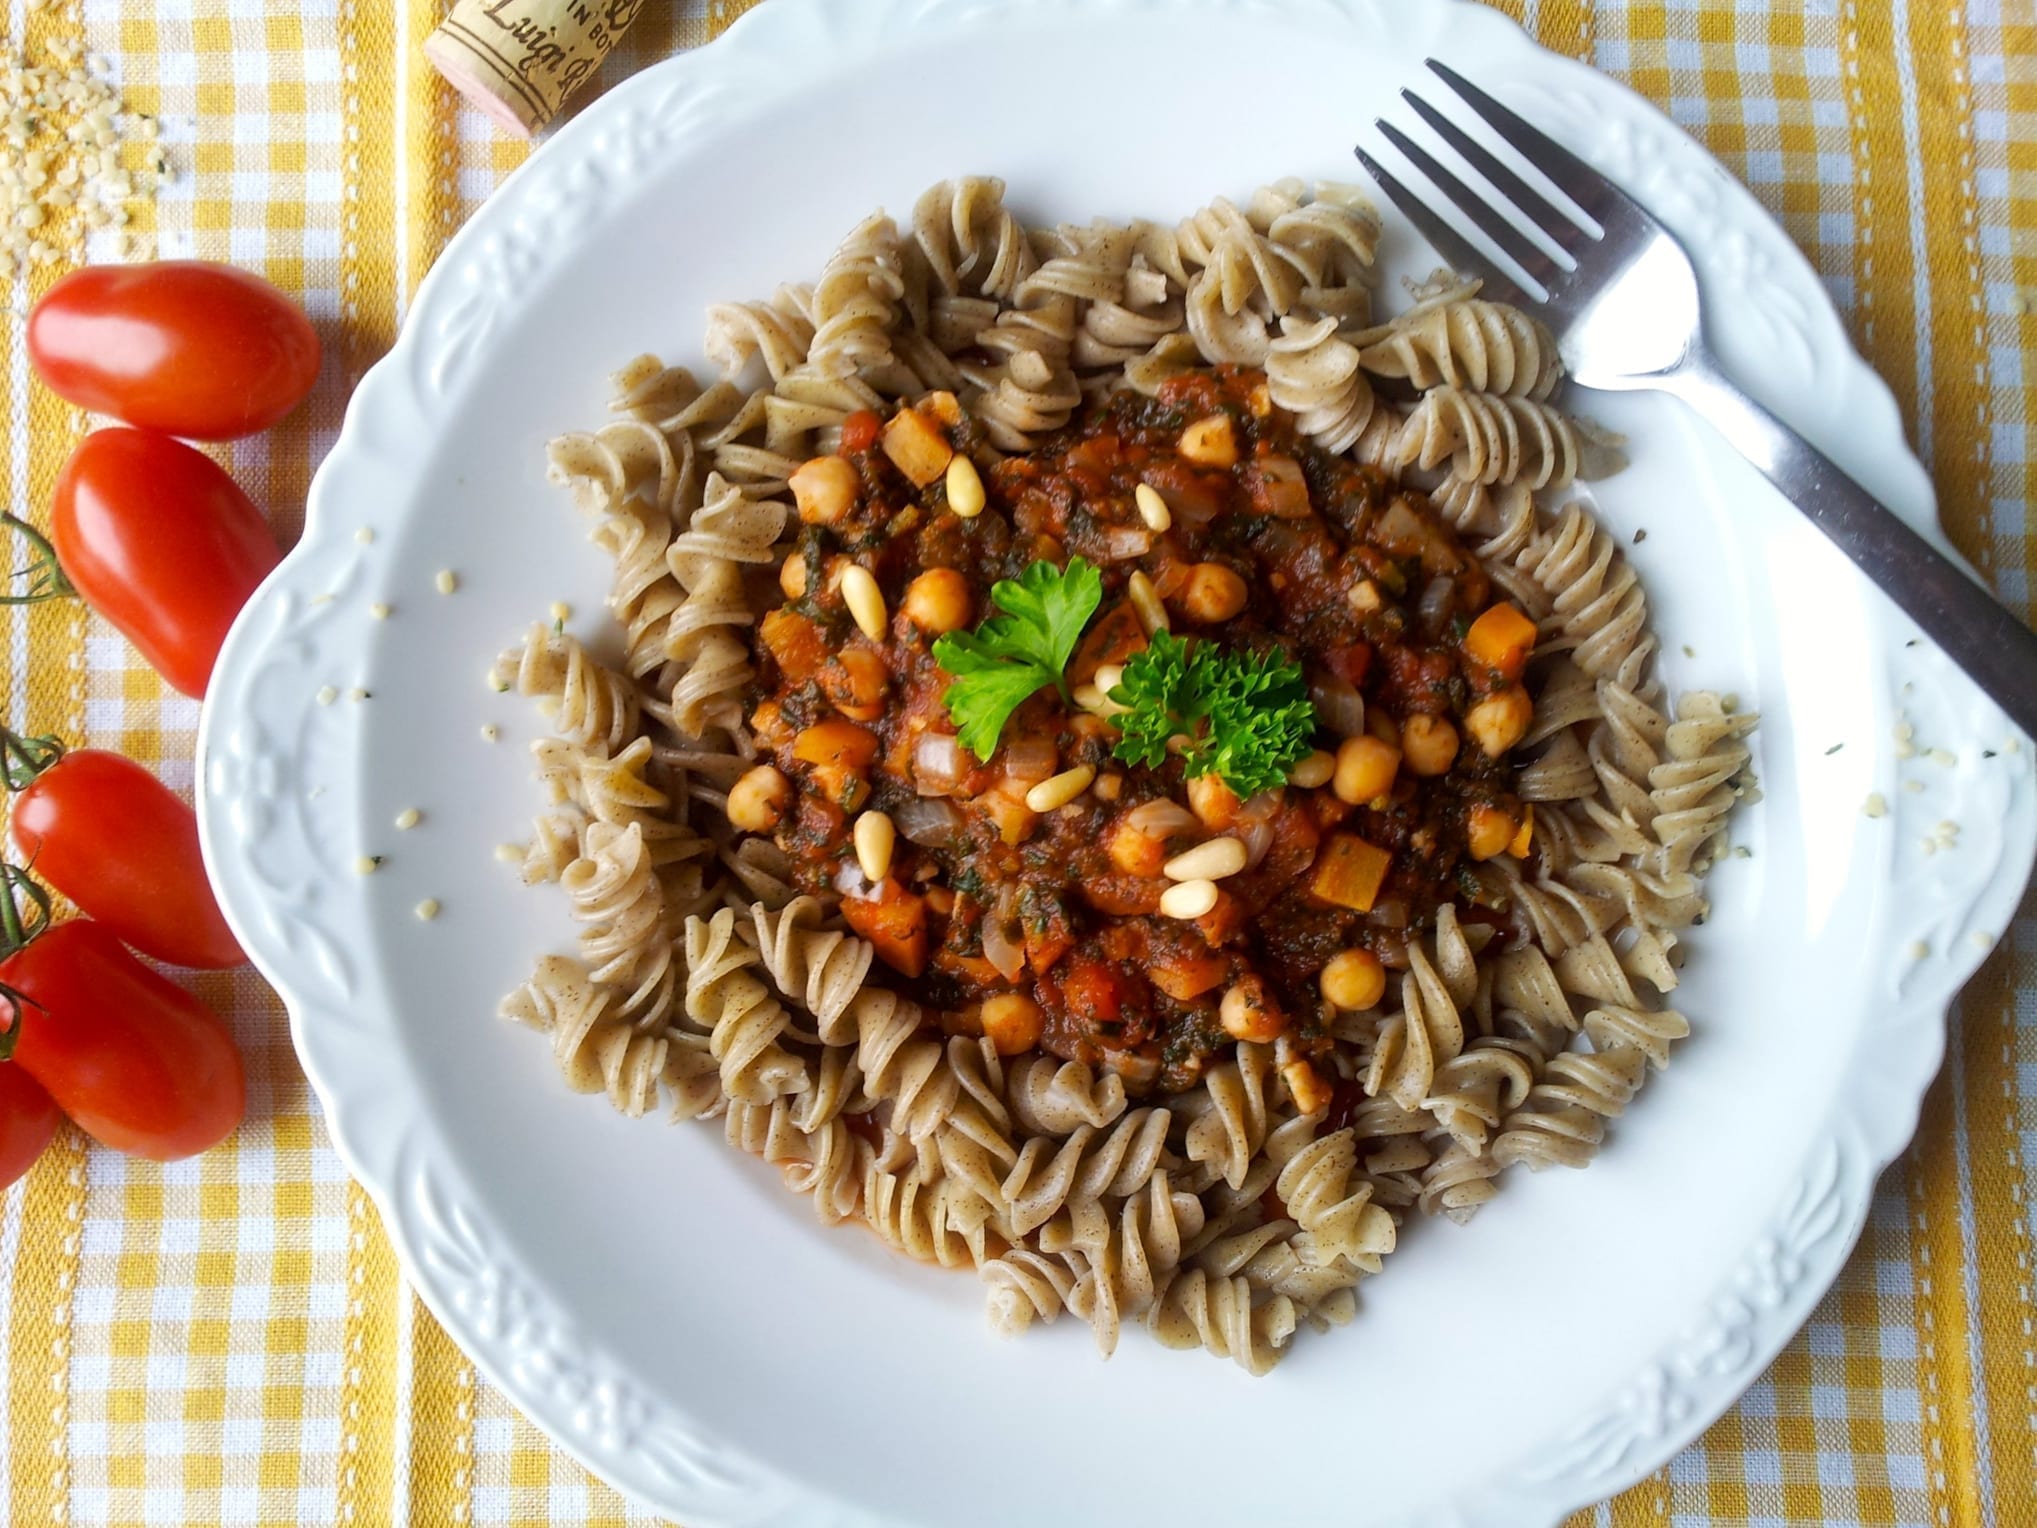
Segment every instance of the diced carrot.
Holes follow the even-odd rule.
[[[866,728],[848,720],[828,719],[803,729],[794,740],[794,758],[810,765],[836,765],[851,770],[863,770],[875,759],[879,740]]]
[[[1355,834],[1335,833],[1329,837],[1317,859],[1311,885],[1312,893],[1326,902],[1360,912],[1370,912],[1391,866],[1391,854]]]
[[[1008,780],[977,798],[975,804],[995,823],[1004,844],[1015,846],[1028,840],[1037,827],[1040,815],[1027,806],[1024,799],[1025,786],[1023,782]]]
[[[782,607],[771,611],[764,616],[759,628],[762,640],[786,678],[794,688],[814,678],[827,661],[830,654],[824,634],[813,621],[796,611]]]
[[[1534,823],[1534,808],[1532,802],[1526,806],[1523,818],[1517,832],[1507,849],[1509,855],[1518,859],[1525,859],[1531,849]]]
[[[1538,633],[1534,622],[1513,603],[1503,602],[1490,607],[1472,623],[1464,638],[1464,649],[1473,659],[1512,680],[1519,677],[1535,644]]]
[[[921,896],[906,892],[895,879],[887,877],[870,897],[845,896],[841,904],[842,915],[856,933],[871,943],[878,957],[905,976],[916,977],[924,972],[928,958],[926,907]]]
[[[1123,665],[1148,645],[1143,626],[1129,600],[1120,600],[1095,621],[1082,639],[1067,671],[1067,679],[1072,687],[1093,681],[1097,667],[1106,664]]]
[[[1157,912],[1161,897],[1172,883],[1157,875],[1151,877],[1117,874],[1101,875],[1083,880],[1076,888],[1079,895],[1096,911],[1117,918],[1151,915]]]
[[[1069,1013],[1091,1025],[1113,1024],[1120,1019],[1126,994],[1126,981],[1113,968],[1097,960],[1079,957],[1069,961],[1058,982],[1064,1005]]]
[[[993,987],[1004,983],[1006,979],[986,958],[979,956],[966,956],[946,947],[933,953],[932,962],[935,969],[964,979],[980,987]]]
[[[1148,978],[1156,988],[1177,1001],[1188,1002],[1214,989],[1225,981],[1230,971],[1230,961],[1218,954],[1192,955],[1170,953],[1156,959],[1148,968]]]
[[[1467,844],[1471,857],[1477,861],[1490,860],[1505,852],[1517,834],[1519,826],[1510,815],[1492,806],[1481,803],[1472,806],[1467,816]]]
[[[1121,819],[1113,829],[1106,850],[1114,867],[1125,875],[1146,878],[1159,876],[1167,855],[1164,841],[1150,836]]]
[[[1238,897],[1220,888],[1217,901],[1210,911],[1194,921],[1195,926],[1202,935],[1206,944],[1213,949],[1219,948],[1237,938],[1248,920],[1246,904]]]

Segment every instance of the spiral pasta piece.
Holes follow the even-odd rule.
[[[821,1042],[831,1046],[853,1043],[856,1035],[843,1023],[851,1002],[862,987],[875,953],[869,943],[845,932],[823,928],[824,916],[820,903],[812,897],[799,897],[776,912],[759,902],[750,909],[758,948],[773,985],[783,997],[799,1004],[814,1017]]]
[[[686,982],[684,1005],[687,1018],[709,1035],[711,1050],[719,1065],[722,1089],[734,1102],[762,1105],[781,1095],[803,1092],[812,1084],[804,1064],[779,1043],[789,1023],[786,1011],[754,973],[761,957],[735,935],[735,915],[724,908],[709,920],[689,916],[684,931]]]
[[[1185,1154],[1190,1162],[1207,1163],[1235,1189],[1242,1181],[1269,1128],[1269,1079],[1274,1062],[1271,1047],[1240,1041],[1234,1057],[1210,1069],[1202,1089],[1186,1107],[1194,1111],[1185,1133]]]
[[[1444,385],[1469,392],[1547,401],[1563,378],[1555,338],[1540,320],[1509,305],[1475,298],[1428,305],[1363,336],[1362,364],[1375,375],[1405,380],[1423,389]]]
[[[761,359],[773,382],[781,380],[805,361],[815,338],[811,292],[783,286],[770,301],[715,304],[708,309],[704,344],[707,355],[730,380],[740,374],[754,358]]]
[[[657,1024],[671,1009],[677,976],[663,892],[640,826],[590,822],[582,835],[581,853],[559,877],[577,919],[586,925],[580,939],[582,954],[592,968],[593,979],[620,990],[619,1013],[648,1028]]]
[[[1277,1363],[1294,1335],[1298,1314],[1293,1300],[1278,1294],[1259,1300],[1246,1277],[1218,1278],[1192,1266],[1177,1274],[1145,1319],[1147,1327],[1161,1343],[1171,1348],[1202,1348],[1220,1358],[1230,1358],[1252,1375],[1265,1375]]]
[[[500,1014],[548,1035],[562,1077],[575,1092],[604,1092],[618,1112],[637,1118],[658,1105],[664,1083],[677,1081],[684,1091],[685,1078],[668,1077],[669,1045],[662,1036],[646,1032],[618,1017],[614,990],[597,980],[581,963],[559,956],[540,957],[530,979],[501,1003]]]
[[[1035,1136],[1024,1143],[1001,1190],[1015,1230],[1023,1236],[1039,1228],[1071,1201],[1109,1197],[1124,1198],[1151,1177],[1163,1159],[1171,1118],[1164,1108],[1131,1110],[1105,1131],[1081,1124],[1062,1142]]]
[[[1172,1192],[1165,1169],[1154,1171],[1142,1187],[1126,1198],[1114,1213],[1099,1200],[1085,1199],[1071,1204],[1040,1230],[1039,1243],[1043,1253],[1064,1255],[1078,1276],[1064,1298],[1069,1312],[1090,1323],[1098,1351],[1106,1358],[1115,1351],[1123,1321],[1141,1316],[1153,1308],[1181,1261],[1185,1245],[1203,1225],[1201,1203],[1194,1194]]]
[[[1079,1277],[1064,1258],[1053,1257],[1029,1247],[1017,1247],[984,1263],[979,1273],[986,1287],[987,1314],[992,1331],[1004,1339],[1020,1335],[1036,1320],[1051,1322],[1063,1312]]]
[[[1008,1100],[1012,1115],[1027,1131],[1036,1136],[1065,1137],[1081,1126],[1102,1129],[1122,1115],[1127,1104],[1123,1080],[1113,1072],[1098,1073],[1082,1063],[1036,1054],[1021,1059],[1009,1069]]]
[[[891,219],[878,211],[858,225],[829,258],[813,291],[811,309],[815,327],[806,361],[820,376],[843,377],[887,364],[893,356],[889,332],[898,319],[900,301],[905,291],[898,231]]]
[[[1300,430],[1328,451],[1339,453],[1349,450],[1364,432],[1376,409],[1373,391],[1360,370],[1358,350],[1338,337],[1336,321],[1332,317],[1300,322],[1291,317],[1282,321],[1281,334],[1269,342],[1266,364],[1269,390],[1274,403],[1297,414]]]
[[[1548,405],[1523,398],[1504,397],[1441,386],[1426,392],[1403,426],[1395,454],[1396,465],[1432,470],[1447,467],[1456,477],[1484,484],[1519,482],[1536,489],[1560,487],[1578,479],[1591,480],[1611,475],[1625,464],[1613,438],[1589,430]]]
[[[523,695],[535,697],[557,735],[585,745],[597,744],[618,753],[636,732],[639,709],[636,692],[627,679],[597,662],[575,637],[533,622],[520,649],[506,651],[497,664],[497,678]]]
[[[1004,181],[994,177],[965,177],[939,183],[927,191],[916,204],[913,219],[914,237],[940,290],[949,294],[967,293],[995,300],[1009,299],[1037,264],[1025,229],[1003,203]]]
[[[983,1266],[993,1255],[985,1232],[988,1209],[946,1181],[927,1181],[919,1172],[894,1173],[873,1164],[865,1175],[860,1204],[865,1222],[886,1245],[916,1260],[946,1267]]]

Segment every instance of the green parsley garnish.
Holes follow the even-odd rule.
[[[1113,752],[1122,761],[1155,769],[1165,762],[1170,738],[1187,738],[1181,755],[1187,779],[1215,773],[1242,799],[1285,784],[1294,765],[1310,752],[1317,719],[1300,666],[1278,651],[1257,654],[1201,642],[1192,644],[1163,631],[1154,633],[1149,646],[1130,660],[1109,699],[1131,709],[1118,718],[1123,733]]]
[[[932,648],[935,661],[956,679],[943,696],[962,743],[981,761],[992,757],[1008,718],[1031,696],[1049,684],[1068,697],[1064,671],[1086,625],[1102,600],[1102,582],[1098,570],[1078,556],[1064,570],[1044,561],[1032,563],[1018,581],[1002,580],[991,589],[991,600],[1003,614],[988,619],[974,632],[947,633]]]

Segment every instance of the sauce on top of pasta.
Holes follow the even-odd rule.
[[[1294,1061],[1328,1049],[1327,1010],[1371,1007],[1445,901],[1464,918],[1504,924],[1504,909],[1481,905],[1477,862],[1534,853],[1532,812],[1514,793],[1509,751],[1527,735],[1533,708],[1521,676],[1536,634],[1421,496],[1305,441],[1255,370],[1224,367],[1174,378],[1153,399],[1122,392],[1030,454],[999,460],[944,394],[891,416],[851,416],[838,455],[815,459],[792,478],[802,530],[755,631],[758,678],[749,703],[761,761],[730,791],[729,820],[786,848],[802,890],[838,896],[845,921],[873,944],[899,986],[957,1032],[987,1033],[1007,1055],[1031,1048],[1117,1070],[1133,1091],[1186,1089],[1232,1040],[1280,1041]],[[1179,737],[1155,766],[1119,757],[1126,673],[1163,627],[1187,644],[1300,665],[1313,711],[1311,736],[1281,783],[1241,799],[1220,770],[1189,778]],[[962,745],[936,643],[993,617],[992,585],[1081,560],[1100,571],[1102,596],[1062,674],[1016,706],[988,759]]]

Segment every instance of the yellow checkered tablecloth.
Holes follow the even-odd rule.
[[[460,1355],[401,1281],[373,1211],[333,1154],[271,993],[244,972],[195,981],[233,1020],[249,1059],[250,1121],[233,1142],[196,1160],[161,1168],[63,1138],[0,1210],[0,1522],[42,1524],[633,1523],[646,1519],[545,1441]],[[1956,540],[2019,608],[2030,602],[2037,299],[2037,20],[2030,0],[1503,0],[1543,42],[1629,81],[1720,155],[1777,214],[1814,261],[1868,355],[1896,389]],[[2030,1144],[2037,1141],[2037,904],[2032,903],[1967,993],[1914,1150],[1884,1176],[1861,1248],[1810,1324],[1742,1403],[1667,1469],[1579,1523],[2037,1524],[2037,1351],[2032,1338]],[[110,62],[132,108],[160,115],[173,177],[135,229],[156,252],[233,259],[300,295],[326,338],[329,362],[308,410],[231,453],[238,478],[289,535],[355,379],[392,341],[409,295],[453,230],[525,154],[460,105],[420,59],[440,0],[64,0],[9,0],[4,31],[34,47],[73,38]],[[111,630],[72,605],[0,611],[0,700],[10,725],[131,753],[188,789],[197,707],[166,691]],[[15,292],[0,391],[9,500],[36,518],[82,420],[26,382],[20,302],[46,281]],[[714,35],[750,0],[650,4],[602,80]]]

